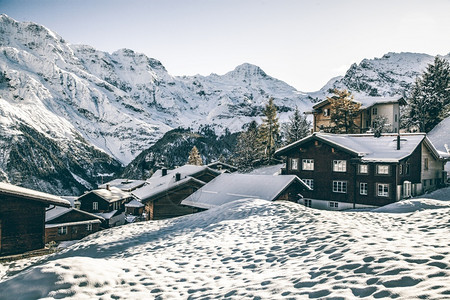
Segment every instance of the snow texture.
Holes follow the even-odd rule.
[[[69,201],[57,196],[37,191],[17,186],[5,183],[0,182],[0,193],[8,195],[16,196],[38,201],[43,202],[54,205],[58,205],[67,207],[71,206]]]
[[[43,258],[34,258],[0,266],[0,299],[60,299],[64,298],[89,299],[95,298],[134,299],[140,298],[249,299],[313,298],[326,299],[385,298],[412,299],[445,299],[449,297],[450,257],[448,239],[448,217],[450,213],[450,187],[428,195],[436,200],[417,198],[386,207],[383,213],[375,211],[346,212],[322,211],[287,202],[272,202],[255,199],[243,199],[201,213],[168,220],[144,222],[122,226],[93,234],[59,253]],[[409,206],[414,208],[397,214],[398,206]]]

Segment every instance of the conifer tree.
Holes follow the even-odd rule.
[[[273,155],[279,142],[279,138],[280,128],[277,115],[277,109],[273,102],[273,98],[270,98],[263,111],[265,117],[263,117],[263,122],[260,128],[259,133],[260,143],[262,147],[264,160],[265,160],[269,163],[272,161]]]
[[[354,101],[353,94],[352,96],[350,91],[344,90],[333,89],[331,93],[335,94],[331,97],[327,97],[331,104],[330,116],[332,121],[332,126],[326,130],[334,133],[353,133],[357,132],[358,127],[355,123],[356,119],[359,115],[361,104]]]
[[[311,128],[311,122],[307,120],[306,116],[302,115],[299,111],[297,106],[293,115],[289,117],[289,122],[283,125],[283,131],[286,144],[289,144],[299,140],[309,135]]]
[[[420,78],[417,78],[411,90],[409,100],[409,106],[407,118],[409,127],[417,126],[420,132],[429,132],[442,120],[450,114],[450,67],[449,63],[446,59],[435,57],[434,63],[429,65]]]
[[[259,134],[258,125],[256,121],[252,121],[248,127],[247,131],[241,133],[238,138],[236,148],[235,155],[233,159],[233,163],[237,166],[239,170],[243,170],[244,171],[249,170],[261,163],[261,147],[259,143]]]
[[[196,146],[193,146],[192,150],[191,150],[189,155],[187,164],[192,165],[196,165],[200,166],[203,165],[203,162],[200,154]]]

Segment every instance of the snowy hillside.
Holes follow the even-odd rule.
[[[450,212],[450,202],[418,198],[403,205],[409,209],[396,212],[399,204],[386,208],[383,212],[341,212],[321,211],[286,202],[273,203],[262,200],[244,199],[205,212],[169,220],[145,222],[111,229],[90,236],[60,253],[41,260],[35,259],[20,261],[2,268],[3,277],[0,282],[0,299],[61,299],[67,297],[81,299],[103,298],[126,299],[150,298],[268,299],[295,298],[346,299],[363,298],[442,299],[449,297],[450,258],[448,240],[448,216]],[[450,190],[440,192],[443,199],[450,199]]]

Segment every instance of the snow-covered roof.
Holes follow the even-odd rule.
[[[46,210],[45,218],[45,222],[49,222],[59,217],[72,211],[76,211],[83,214],[99,219],[100,217],[94,214],[84,211],[75,208],[55,207],[56,208]]]
[[[79,197],[79,199],[90,193],[93,193],[108,202],[114,202],[129,198],[131,197],[131,193],[122,191],[121,189],[115,187],[111,187],[108,189],[99,189],[93,190]]]
[[[147,183],[154,184],[155,184],[161,181],[166,181],[168,177],[171,178],[177,173],[181,174],[181,178],[184,178],[188,176],[194,177],[198,174],[207,171],[218,175],[221,173],[207,166],[187,165],[183,166],[179,167],[172,170],[167,170],[167,175],[163,176],[162,175],[162,170],[160,169],[155,172],[151,178],[147,179]]]
[[[295,175],[285,175],[279,176],[261,175],[237,174],[222,174],[211,181],[181,202],[182,205],[197,207],[205,209],[209,209],[238,199],[249,198],[262,199],[272,201],[294,181],[300,182],[304,187],[309,189],[309,187]]]
[[[141,201],[146,201],[151,198],[161,193],[166,193],[170,191],[186,184],[190,182],[195,182],[202,186],[206,183],[205,182],[189,176],[179,180],[180,181],[175,181],[175,178],[172,178],[172,176],[167,175],[163,177],[169,176],[167,180],[161,180],[155,181],[136,190],[131,193]]]
[[[410,134],[400,134],[400,149],[397,151],[397,134],[384,134],[377,138],[372,134],[336,134],[314,133],[314,134],[296,142],[286,146],[276,151],[276,155],[281,155],[293,148],[299,146],[313,138],[338,147],[346,151],[351,152],[358,156],[364,162],[397,162],[407,157],[425,140],[426,144],[430,149],[438,158],[442,158],[424,133]]]
[[[111,181],[106,183],[99,186],[100,189],[106,189],[108,185],[111,187],[115,187],[121,189],[122,191],[129,192],[145,184],[145,180],[122,179],[121,179],[115,179]]]
[[[223,170],[224,169],[228,169],[226,168],[233,170],[237,170],[237,166],[236,168],[235,166],[218,161],[214,161],[216,162],[213,162],[207,165],[207,166],[211,168],[215,168],[221,166]]]
[[[98,219],[94,220],[89,220],[73,222],[60,223],[52,224],[45,224],[45,228],[51,228],[65,226],[73,226],[87,224],[93,224],[100,223],[102,222]]]
[[[398,102],[403,103],[404,101],[403,97],[399,96],[389,97],[381,97],[361,96],[356,96],[353,101],[361,104],[361,109],[366,109],[372,106],[377,104],[381,104],[398,103]],[[317,109],[329,103],[329,102],[328,98],[324,100],[319,102],[313,106],[313,109]]]
[[[133,199],[133,200],[126,204],[125,203],[125,207],[138,208],[146,206],[139,201],[135,199]]]
[[[108,220],[112,218],[118,211],[119,210],[114,210],[110,212],[100,213],[93,213],[97,216],[99,216],[105,219],[106,220]]]
[[[6,183],[0,182],[0,194],[8,195],[17,197],[24,198],[45,203],[59,206],[70,207],[70,202],[61,198],[57,196],[37,191],[21,187]]]

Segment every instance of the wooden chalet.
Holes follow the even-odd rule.
[[[196,212],[197,210],[191,207],[182,206],[180,202],[193,193],[204,185],[222,173],[205,166],[186,165],[172,170],[163,169],[158,171],[148,180],[145,186],[134,191],[131,193],[145,205],[145,210],[148,220],[155,220],[176,217]]]
[[[446,177],[444,166],[450,155],[438,151],[424,134],[384,134],[378,138],[371,134],[349,135],[340,135],[316,133],[276,151],[276,155],[286,157],[286,168],[283,173],[296,175],[312,188],[304,192],[302,201],[305,206],[326,209],[343,209],[382,206],[441,187]]]
[[[386,118],[388,126],[387,130],[390,132],[397,133],[400,127],[400,106],[406,105],[406,101],[401,97],[355,97],[355,101],[361,104],[360,112],[358,116],[354,121],[360,133],[365,133],[373,128],[375,117],[382,116]],[[331,102],[327,99],[314,105],[311,113],[313,114],[313,132],[318,132],[324,130],[330,130],[333,125],[333,121],[331,118]]]
[[[181,204],[190,207],[196,208],[200,210],[210,209],[236,200],[247,198],[261,199],[271,201],[283,200],[297,203],[301,198],[305,190],[310,190],[309,186],[296,176],[292,175],[275,176],[269,175],[233,174],[222,174],[182,201]]]
[[[100,225],[104,220],[102,217],[74,208],[53,207],[46,210],[45,233],[45,243],[52,241],[56,242],[81,239],[88,235],[99,231]]]
[[[71,207],[68,201],[56,196],[4,183],[0,183],[0,255],[7,255],[16,254],[38,249],[44,248],[45,242],[45,211],[47,207],[54,206]]]
[[[92,213],[103,218],[104,220],[101,226],[107,228],[125,224],[125,204],[132,200],[133,198],[131,194],[123,191],[118,188],[108,186],[107,189],[98,189],[90,191],[84,194],[77,199],[80,204],[80,209],[87,212]]]

